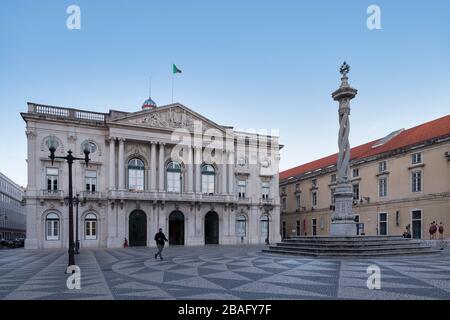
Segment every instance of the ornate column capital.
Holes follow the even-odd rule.
[[[35,131],[30,129],[29,129],[25,131],[25,133],[28,139],[34,139],[37,135]]]

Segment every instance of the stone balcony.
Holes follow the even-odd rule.
[[[177,193],[168,192],[148,191],[139,192],[135,191],[121,190],[109,190],[108,193],[108,199],[113,200],[128,200],[151,201],[168,201],[191,202],[219,203],[236,203],[236,198],[234,195],[218,194],[201,194],[189,192]]]
[[[65,192],[62,190],[51,190],[43,189],[45,190],[40,190],[40,192],[38,194],[39,201],[42,203],[46,200],[57,200],[63,203],[64,202]]]

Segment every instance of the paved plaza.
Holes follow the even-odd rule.
[[[450,299],[450,250],[436,255],[370,259],[322,259],[264,254],[261,246],[208,246],[203,247],[176,247],[166,248],[164,261],[154,259],[155,250],[150,248],[106,249],[84,249],[76,258],[81,270],[81,290],[67,290],[66,283],[68,275],[64,274],[67,261],[67,250],[26,251],[22,249],[0,250],[0,299],[202,299],[425,299]],[[369,276],[366,272],[369,265],[377,265],[381,270],[381,290],[369,290],[366,283]]]

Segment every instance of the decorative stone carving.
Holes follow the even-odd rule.
[[[194,126],[201,123],[203,131],[204,131],[212,127],[208,123],[201,119],[195,116],[186,110],[180,107],[173,107],[168,109],[162,110],[156,110],[148,113],[143,116],[138,118],[130,119],[129,122],[135,124],[145,124],[157,128],[169,128],[173,129],[182,128],[194,131],[194,129],[199,130],[199,128]]]

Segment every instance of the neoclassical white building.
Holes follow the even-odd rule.
[[[90,143],[91,152],[88,166],[82,161],[76,161],[73,166],[73,193],[79,194],[78,235],[81,247],[122,247],[126,239],[130,246],[154,246],[153,236],[161,227],[168,237],[171,245],[238,244],[252,244],[265,243],[267,238],[272,243],[280,240],[280,214],[278,168],[280,147],[277,136],[234,131],[231,127],[221,126],[178,103],[159,107],[149,98],[138,112],[126,112],[110,110],[108,114],[29,103],[27,112],[21,114],[25,122],[28,145],[28,184],[25,195],[27,218],[27,237],[25,247],[29,249],[68,247],[68,209],[65,199],[68,195],[68,166],[65,161],[56,159],[53,166],[49,158],[48,141],[51,137],[57,141],[56,156],[65,156],[70,149],[77,157],[83,157],[82,146],[86,141]]]

